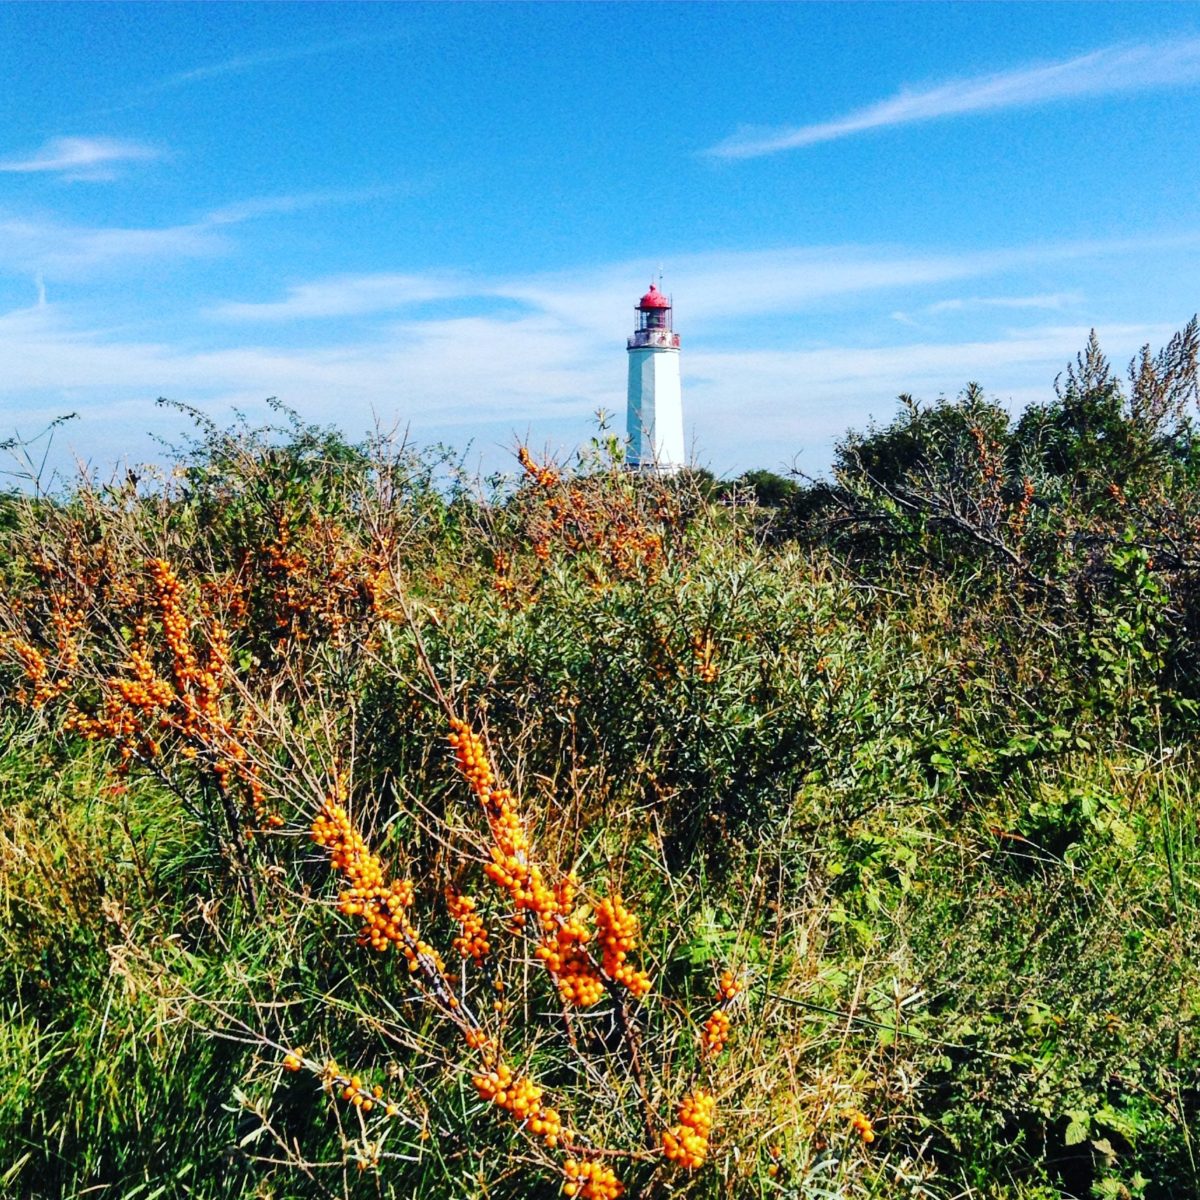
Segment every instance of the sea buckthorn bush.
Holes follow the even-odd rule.
[[[1078,621],[1017,567],[955,569],[912,527],[892,542],[855,510],[823,542],[779,536],[778,513],[718,495],[697,475],[656,480],[625,471],[602,442],[576,466],[517,449],[511,475],[484,492],[458,479],[452,462],[374,437],[360,447],[287,417],[279,430],[204,425],[166,471],[6,501],[0,526],[0,1063],[0,1180],[13,1195],[387,1197],[948,1196],[1182,1196],[1195,1187],[1198,853],[1189,695],[1173,672],[1189,636],[1182,568],[1157,566],[1142,537],[1087,551],[1088,569],[1051,561],[1045,475],[1014,459],[1005,433],[973,397],[952,452],[981,523],[1066,588],[1088,588]],[[1092,491],[1099,519],[1174,502],[1166,477],[1157,493],[1131,480]],[[1168,528],[1177,536],[1191,500],[1181,493]]]

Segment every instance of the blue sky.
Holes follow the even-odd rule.
[[[58,413],[78,411],[57,446],[102,469],[157,453],[147,434],[182,429],[152,404],[162,394],[226,420],[235,406],[257,415],[268,395],[357,437],[377,421],[465,448],[486,470],[505,465],[517,438],[563,453],[589,436],[597,407],[624,415],[625,338],[637,297],[661,266],[683,340],[685,420],[696,460],[726,475],[755,465],[822,472],[846,427],[890,417],[901,390],[932,398],[976,380],[1015,410],[1043,396],[1094,325],[1111,357],[1124,364],[1144,341],[1158,346],[1200,306],[1200,6],[1185,4],[674,4],[0,4],[0,430],[32,432]]]

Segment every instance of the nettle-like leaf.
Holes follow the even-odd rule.
[[[1064,1136],[1064,1145],[1069,1146],[1078,1145],[1087,1139],[1091,1128],[1091,1113],[1084,1109],[1073,1109],[1066,1112],[1069,1120]]]

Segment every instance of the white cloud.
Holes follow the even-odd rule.
[[[553,411],[566,397],[588,396],[607,381],[620,390],[624,375],[611,371],[612,349],[566,331],[550,318],[534,315],[513,320],[478,318],[400,323],[379,329],[358,342],[278,349],[244,344],[194,351],[159,342],[138,341],[104,329],[73,326],[53,304],[0,315],[0,358],[6,365],[0,380],[0,397],[48,391],[69,397],[83,391],[197,396],[226,405],[278,393],[320,415],[366,414],[372,405],[428,419],[475,421],[482,405],[523,418]]]
[[[1063,292],[1017,297],[975,297],[953,298],[933,303],[925,307],[922,311],[931,314],[982,308],[1015,309],[1032,309],[1058,311],[1083,302],[1083,296],[1076,292]]]
[[[159,394],[187,400],[224,421],[235,406],[255,412],[266,396],[277,396],[312,421],[332,422],[355,437],[380,419],[410,424],[417,441],[481,439],[491,466],[503,465],[514,437],[532,429],[537,440],[551,433],[570,444],[588,437],[590,416],[599,406],[623,415],[625,382],[622,343],[566,322],[555,313],[399,321],[378,326],[348,344],[308,341],[291,348],[232,343],[199,350],[73,325],[53,303],[0,316],[0,411],[22,411],[24,424],[76,408],[84,419],[70,429],[71,444],[99,462],[114,461],[136,444],[136,433],[149,427],[179,431],[179,418],[156,413],[150,402]],[[1001,332],[987,339],[885,345],[866,343],[774,351],[740,343],[725,349],[719,338],[691,342],[683,360],[688,435],[701,430],[703,458],[721,472],[767,465],[803,449],[808,468],[822,470],[834,439],[873,416],[888,419],[901,389],[927,397],[956,392],[971,378],[1016,406],[1049,394],[1051,381],[1087,340],[1083,324],[1056,324]],[[1144,343],[1161,344],[1173,331],[1166,326],[1102,327],[1103,345],[1118,363]]]
[[[201,224],[156,228],[87,227],[37,220],[7,219],[0,217],[0,268],[34,275],[77,276],[108,265],[138,260],[202,256],[220,252],[228,245],[222,236]]]
[[[1200,38],[1183,38],[1166,43],[1114,46],[1066,60],[949,82],[924,89],[906,89],[883,101],[829,121],[775,129],[744,129],[707,150],[708,155],[721,158],[751,158],[834,140],[871,130],[965,114],[1035,105],[1057,100],[1186,85],[1200,82]]]
[[[732,316],[803,310],[831,298],[972,278],[1007,268],[1015,257],[1011,251],[915,254],[882,247],[851,246],[762,252],[738,255],[714,255],[686,259],[671,270],[681,295],[686,295],[686,314],[702,325]]]
[[[228,302],[211,309],[209,315],[230,320],[268,321],[335,317],[385,312],[432,300],[472,294],[470,288],[454,283],[452,275],[426,276],[409,274],[382,273],[378,274],[341,276],[297,285],[289,289],[284,299],[271,302]]]
[[[107,116],[147,105],[163,92],[205,83],[209,80],[248,73],[327,53],[334,53],[411,39],[411,32],[401,29],[379,31],[316,43],[279,47],[241,54],[216,62],[208,63],[154,80],[127,94],[124,100],[91,111],[93,116]]]
[[[954,297],[931,303],[915,311],[926,316],[935,316],[950,313],[962,313],[980,310],[1039,310],[1060,312],[1068,308],[1077,307],[1084,302],[1084,296],[1078,292],[1061,292],[1026,296],[966,297]],[[922,324],[909,312],[898,310],[889,314],[892,320],[909,326],[918,327]]]
[[[236,224],[262,216],[294,213],[329,204],[344,204],[380,198],[403,190],[401,185],[391,185],[384,187],[323,190],[252,198],[234,202],[211,211],[205,218],[205,223],[215,225]]]
[[[526,429],[572,444],[588,438],[590,416],[598,407],[624,413],[624,341],[645,276],[644,264],[621,263],[535,276],[492,279],[431,272],[348,275],[302,282],[267,303],[221,305],[222,325],[182,324],[179,338],[140,339],[135,332],[85,323],[54,299],[0,319],[0,411],[82,412],[70,436],[100,462],[131,452],[132,436],[148,425],[178,430],[179,419],[155,413],[150,402],[160,394],[199,404],[223,421],[235,405],[254,412],[266,396],[278,396],[310,420],[335,423],[354,437],[380,419],[411,422],[417,441],[479,439],[486,447],[506,447]],[[1087,327],[1073,323],[1073,293],[1014,289],[1013,296],[966,289],[960,297],[933,300],[941,283],[991,275],[1051,279],[1046,263],[1139,254],[1147,247],[1195,246],[1197,238],[1067,243],[975,253],[909,254],[893,249],[854,247],[688,256],[672,264],[671,283],[687,301],[677,323],[683,332],[687,430],[703,432],[702,453],[720,471],[779,464],[779,456],[804,447],[811,469],[821,470],[834,438],[873,415],[890,417],[896,392],[954,393],[973,377],[1016,404],[1048,393],[1051,381],[1086,341]],[[981,337],[907,331],[905,345],[869,332],[889,310],[877,301],[894,290],[908,303],[954,314],[974,306],[990,314],[1061,314],[1034,328],[991,328]],[[208,252],[219,231],[201,225],[166,231],[127,231],[112,252],[132,253],[142,232],[181,238],[170,250]],[[1100,328],[1105,347],[1118,363],[1144,342],[1162,344],[1170,328]],[[857,304],[863,318],[833,344],[820,345],[817,330],[831,330],[832,301]],[[76,256],[100,255],[106,248],[82,236],[71,249]],[[0,223],[0,263],[29,237],[6,237]],[[288,327],[288,319],[329,317],[328,324]],[[453,305],[413,311],[414,304],[453,299]],[[504,452],[492,449],[489,466],[504,465]],[[165,250],[151,238],[147,253]]]
[[[361,48],[367,45],[391,41],[407,36],[401,31],[396,32],[356,36],[305,45],[282,47],[241,55],[174,74],[160,81],[156,86],[163,89],[182,86],[224,76],[243,73],[261,68],[317,55]]]
[[[807,311],[830,300],[988,277],[1034,265],[1136,254],[1165,249],[1193,249],[1200,244],[1200,233],[1173,236],[1068,242],[980,251],[913,253],[890,247],[844,246],[683,255],[670,260],[669,288],[685,298],[675,321],[690,334],[708,334],[732,320]],[[334,276],[293,285],[281,299],[256,302],[228,301],[213,308],[208,315],[231,320],[276,321],[389,313],[410,305],[448,298],[514,302],[526,310],[554,316],[566,328],[586,330],[598,338],[622,338],[631,322],[635,296],[630,282],[650,278],[645,263],[627,261],[598,267],[507,278],[471,278],[454,273],[414,274],[384,272]],[[924,311],[972,307],[1061,309],[1080,298],[1072,292],[1015,297],[969,298],[942,301]]]
[[[671,262],[671,285],[686,297],[686,323],[691,331],[728,318],[801,310],[830,297],[971,278],[1005,269],[1026,251],[915,255],[885,248],[845,247],[683,256]],[[281,300],[254,303],[230,301],[213,308],[210,315],[227,319],[275,321],[383,313],[432,300],[451,298],[514,302],[528,310],[553,316],[566,328],[585,329],[605,338],[621,337],[632,319],[631,281],[645,274],[643,264],[626,262],[589,270],[487,280],[442,273],[424,275],[381,273],[338,276],[294,285]]]
[[[1049,325],[1010,331],[989,340],[942,342],[920,341],[898,346],[842,345],[806,350],[694,351],[688,355],[685,376],[685,407],[688,423],[704,431],[705,445],[719,471],[739,470],[751,464],[776,468],[799,452],[804,468],[816,474],[826,467],[834,443],[851,428],[862,428],[872,419],[887,421],[895,414],[897,393],[905,390],[930,401],[941,394],[956,395],[969,381],[977,381],[1015,412],[1052,395],[1052,380],[1087,342],[1088,325]],[[1143,344],[1162,345],[1175,330],[1166,324],[1107,325],[1099,331],[1103,346],[1116,364],[1125,361]]]
[[[373,191],[327,191],[252,198],[215,209],[186,224],[154,228],[90,226],[63,223],[44,218],[34,219],[0,215],[0,269],[47,276],[78,276],[117,263],[202,257],[225,253],[232,244],[223,229],[267,214],[291,212],[324,204],[350,202],[380,193]]]
[[[162,157],[162,152],[151,146],[130,140],[110,138],[60,137],[51,139],[29,157],[0,159],[0,171],[12,173],[56,173],[69,180],[107,180],[116,177],[116,164],[134,161],[145,161]]]

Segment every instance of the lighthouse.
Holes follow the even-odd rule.
[[[672,329],[672,306],[670,300],[652,283],[636,306],[637,326],[627,342],[628,358],[627,427],[629,443],[628,463],[631,468],[673,474],[685,464],[680,367],[680,337]]]

